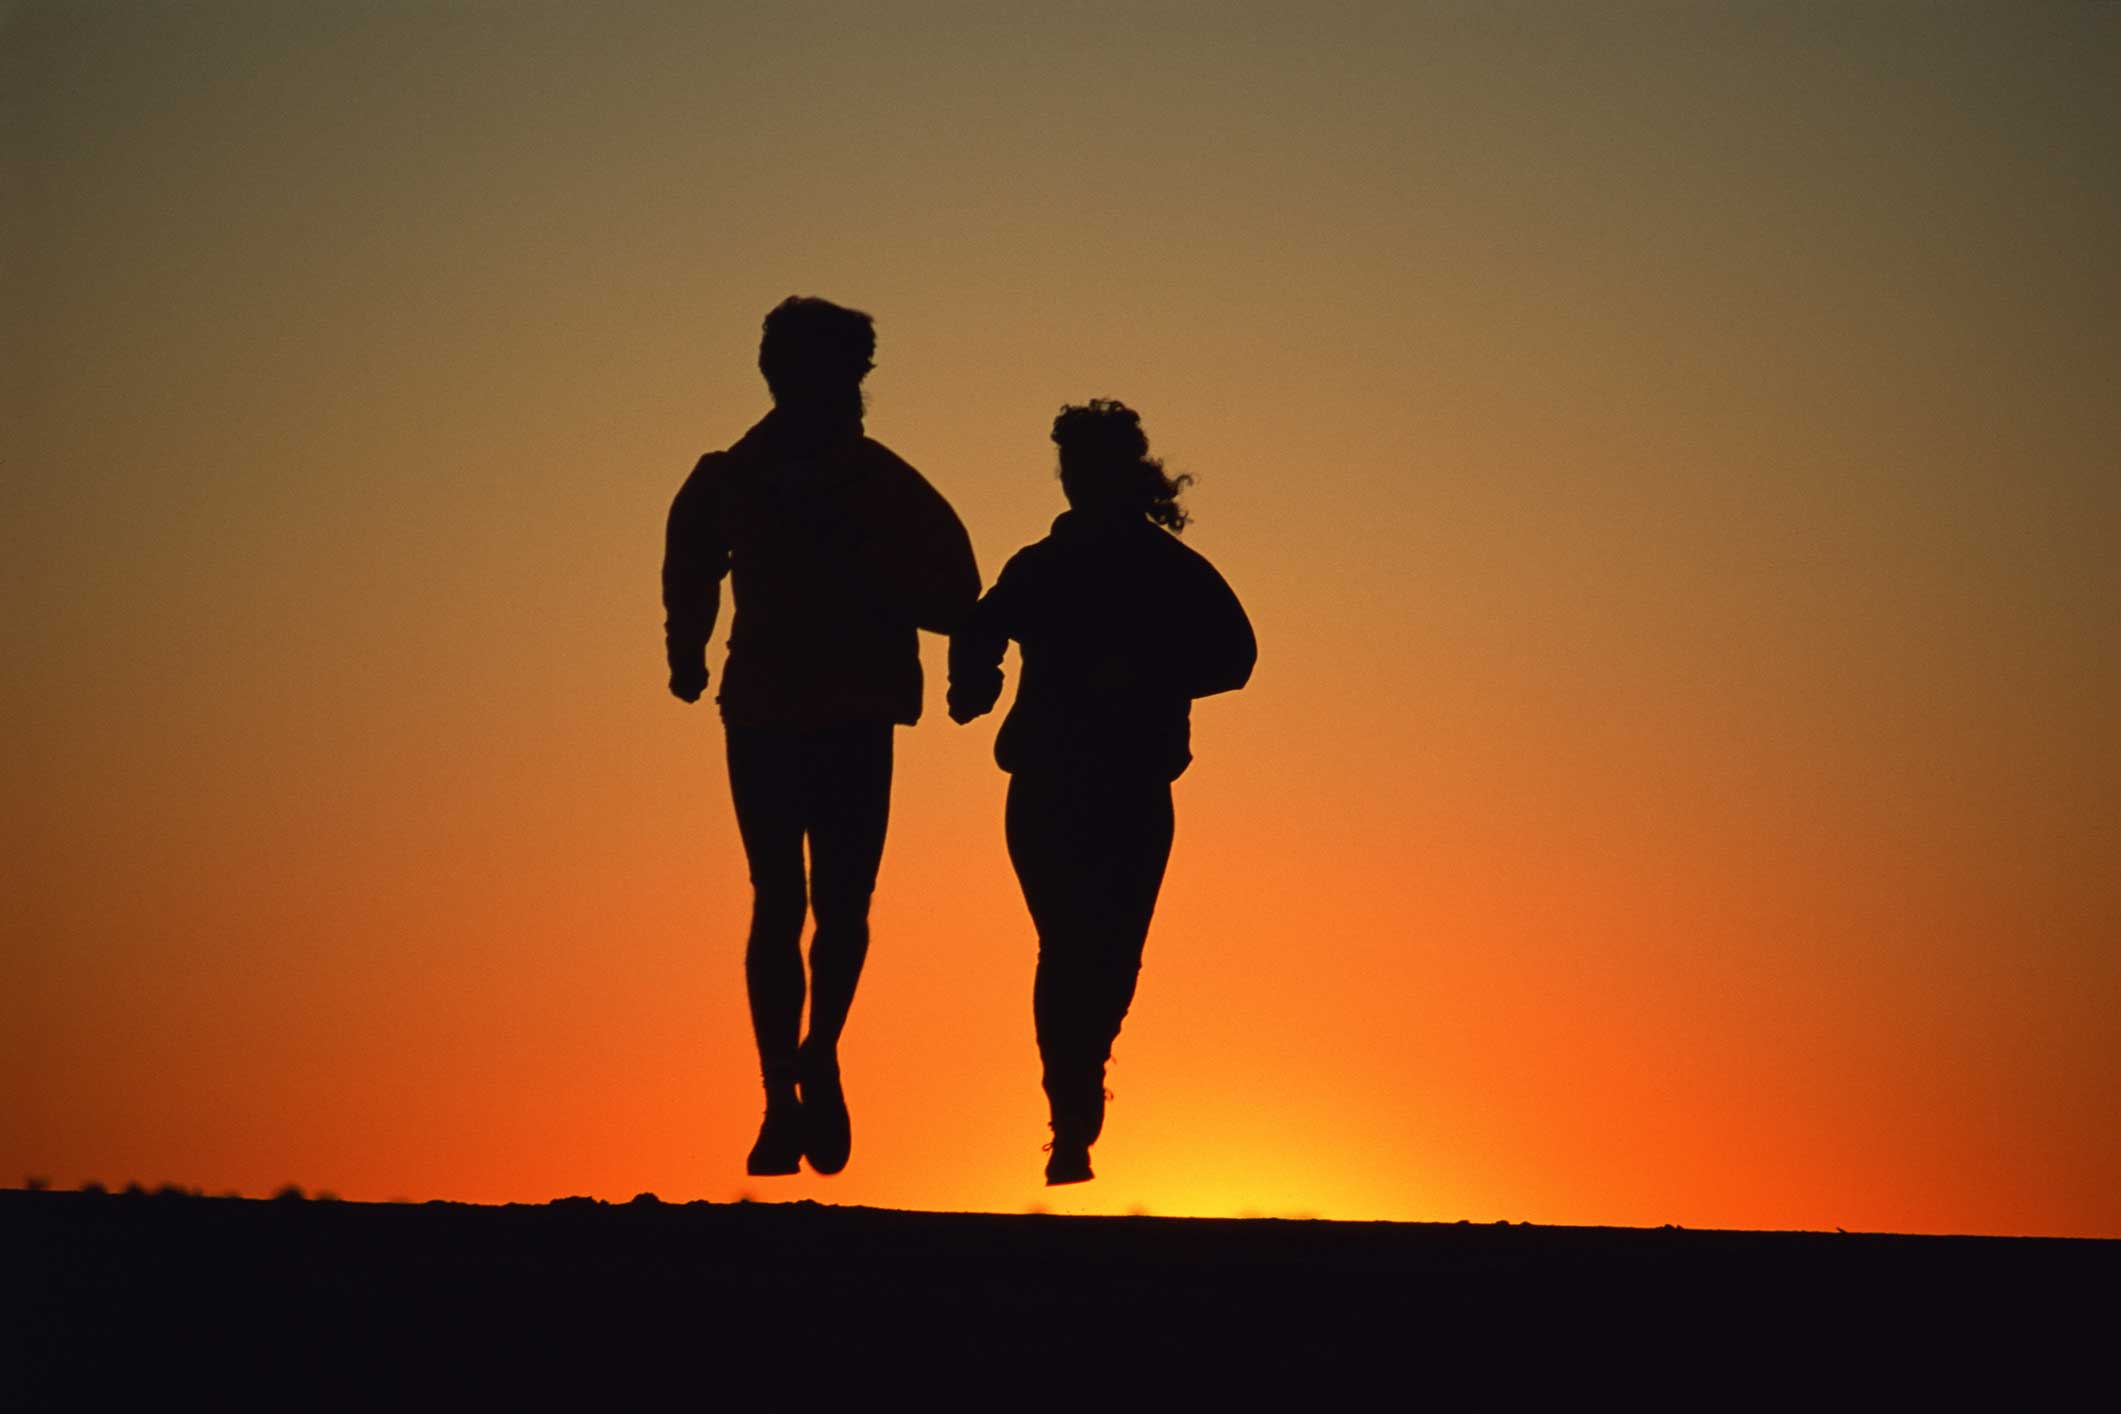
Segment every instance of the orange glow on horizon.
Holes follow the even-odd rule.
[[[0,962],[0,1181],[175,1183],[264,1195],[290,1182],[356,1199],[779,1198],[913,1208],[2121,1236],[2121,880],[2111,865],[2121,778],[2115,306],[2118,9],[1895,15],[1702,6],[1663,16],[1395,7],[1319,19],[1241,4],[1206,34],[1183,12],[981,20],[918,4],[862,15],[627,14],[589,34],[565,6],[466,16],[31,11],[6,22],[8,221],[4,556],[19,578],[7,684],[8,945]],[[1061,508],[1046,429],[1062,401],[1123,396],[1189,490],[1195,542],[1245,599],[1262,651],[1249,688],[1199,704],[1175,847],[1090,1186],[1043,1189],[1030,926],[1004,851],[992,724],[946,720],[941,644],[924,638],[928,716],[903,733],[871,954],[844,1051],[856,1156],[839,1179],[743,1177],[760,1101],[741,978],[748,892],[712,712],[664,695],[655,581],[664,509],[698,452],[731,442],[765,406],[753,361],[759,317],[791,291],[849,301],[879,319],[868,426],[957,506],[988,579]]]

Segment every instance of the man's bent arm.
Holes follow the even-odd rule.
[[[919,472],[887,449],[871,442],[869,446],[888,490],[876,531],[881,570],[897,603],[918,628],[941,634],[954,633],[980,597],[981,579],[968,534],[949,502]]]
[[[942,634],[952,634],[971,613],[980,596],[981,584],[977,563],[966,529],[945,498],[924,483],[917,499],[915,554],[910,562],[915,581],[912,585],[915,622],[919,628]]]
[[[729,555],[715,503],[710,457],[702,457],[674,500],[668,517],[662,573],[666,650],[672,692],[688,701],[696,701],[707,683],[705,652],[719,612],[720,582],[728,571]]]

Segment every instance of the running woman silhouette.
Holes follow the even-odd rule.
[[[1169,476],[1149,452],[1138,414],[1115,400],[1063,407],[1052,428],[1067,509],[1044,539],[1016,553],[951,641],[949,711],[961,725],[993,709],[1002,687],[1001,659],[1011,639],[1021,647],[1021,682],[995,743],[996,762],[1011,775],[1004,824],[1008,849],[1038,936],[1034,1017],[1053,1134],[1045,1176],[1049,1186],[1090,1180],[1089,1150],[1103,1129],[1105,1066],[1135,993],[1146,937],[1173,840],[1172,783],[1189,765],[1191,700],[1243,687],[1255,665],[1256,639],[1239,601],[1209,562],[1175,538],[1188,520],[1176,499],[1190,478]]]

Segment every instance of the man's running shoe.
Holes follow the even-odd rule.
[[[847,1164],[851,1149],[851,1122],[840,1080],[836,1050],[813,1050],[806,1045],[798,1058],[798,1075],[802,1101],[802,1152],[815,1172],[822,1175],[838,1174]]]
[[[792,1096],[782,1100],[770,1100],[756,1141],[747,1159],[746,1172],[752,1176],[784,1176],[799,1173],[803,1150],[803,1110],[798,1100]]]

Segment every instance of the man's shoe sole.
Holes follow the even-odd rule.
[[[746,1162],[746,1175],[757,1177],[786,1176],[800,1173],[802,1156],[801,1141],[805,1132],[801,1112],[798,1108],[791,1112],[770,1110]]]
[[[831,1177],[844,1169],[851,1155],[851,1120],[835,1063],[829,1072],[820,1067],[814,1077],[807,1074],[800,1082],[803,1094],[803,1154],[815,1173]]]

